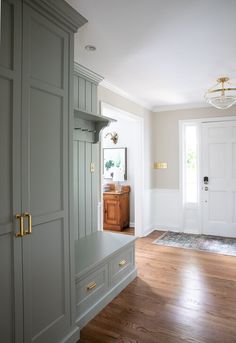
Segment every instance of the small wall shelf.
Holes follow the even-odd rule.
[[[99,140],[99,135],[101,130],[107,126],[109,126],[110,122],[113,121],[111,118],[103,117],[105,116],[96,115],[93,113],[89,113],[76,108],[75,110],[74,108],[75,125],[74,129],[76,130],[80,130],[85,133],[92,134],[93,139],[93,143],[97,143]]]

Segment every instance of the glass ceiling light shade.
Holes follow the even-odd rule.
[[[205,98],[207,102],[208,103],[215,107],[219,109],[226,109],[230,107],[234,104],[236,103],[236,85],[231,84],[228,77],[222,77],[218,79],[217,80],[217,84],[208,90],[205,94]]]

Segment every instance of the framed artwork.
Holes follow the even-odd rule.
[[[127,148],[104,148],[103,151],[103,170],[104,178],[107,179],[112,179],[115,172],[118,170],[122,172],[124,176],[124,180],[127,180]]]

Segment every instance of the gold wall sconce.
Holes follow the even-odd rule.
[[[168,168],[168,164],[165,162],[155,162],[154,165],[154,169],[167,169]]]
[[[109,136],[112,136],[110,138],[113,142],[113,144],[117,144],[118,140],[118,133],[114,132],[110,132],[106,134],[105,137],[105,138]]]

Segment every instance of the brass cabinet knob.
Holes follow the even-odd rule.
[[[127,261],[126,260],[122,260],[119,262],[119,266],[122,267],[126,265]]]

